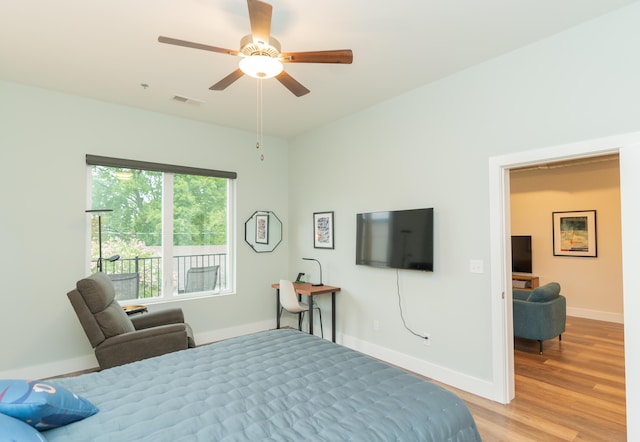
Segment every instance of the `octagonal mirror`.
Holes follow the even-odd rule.
[[[254,251],[259,253],[266,252],[271,252],[282,242],[282,223],[273,211],[256,211],[245,223],[245,241],[252,247]]]

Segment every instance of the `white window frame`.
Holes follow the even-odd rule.
[[[174,259],[163,259],[167,256],[173,257],[173,181],[174,173],[179,173],[187,175],[205,175],[214,177],[216,173],[232,175],[231,176],[216,176],[227,179],[227,238],[226,269],[226,287],[212,291],[207,291],[184,294],[173,290],[172,278],[163,277],[161,292],[159,296],[147,298],[141,298],[119,301],[123,305],[139,303],[152,304],[180,301],[197,298],[236,294],[236,244],[237,240],[236,227],[236,186],[235,173],[231,172],[207,171],[213,174],[195,173],[189,171],[203,171],[203,169],[158,164],[87,155],[88,201],[91,208],[92,181],[92,166],[96,166],[133,168],[148,171],[157,171],[162,172],[162,258],[162,275],[172,275],[174,271],[173,265]],[[91,242],[91,225],[89,219],[88,230],[89,245],[88,256],[91,256],[90,246]],[[87,259],[87,272],[90,272],[90,259]],[[176,170],[176,172],[158,169],[157,167]],[[165,242],[163,238],[171,238],[171,241]],[[144,167],[151,164],[150,168]]]

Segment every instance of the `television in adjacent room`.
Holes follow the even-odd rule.
[[[433,208],[373,212],[357,214],[356,255],[356,264],[369,266],[426,271],[433,272],[433,251],[434,247]]]
[[[512,261],[512,273],[532,273],[532,245],[531,236],[512,236],[511,239]]]

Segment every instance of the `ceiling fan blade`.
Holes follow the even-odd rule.
[[[298,97],[308,94],[310,91],[296,80],[283,70],[282,72],[275,77],[278,81],[288,89],[295,95]]]
[[[280,58],[282,62],[315,63],[328,63],[351,64],[353,60],[353,52],[349,49],[345,49],[343,50],[313,51],[307,52],[286,52],[281,54]]]
[[[270,41],[270,29],[272,17],[272,6],[259,0],[247,0],[250,20],[251,30],[254,42],[258,41],[268,45]]]
[[[219,91],[225,89],[245,74],[238,68],[230,74],[209,88],[211,90],[215,90]]]
[[[169,44],[180,46],[187,47],[226,54],[231,55],[238,56],[239,52],[235,50],[228,49],[197,43],[186,41],[168,37],[163,36],[159,36],[158,39],[159,42]]]

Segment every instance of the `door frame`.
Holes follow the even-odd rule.
[[[640,264],[640,260],[633,248],[624,248],[626,243],[640,246],[640,232],[636,232],[640,223],[640,204],[637,195],[640,190],[640,179],[633,167],[640,164],[640,132],[632,133],[492,157],[489,160],[490,212],[490,246],[492,317],[492,361],[496,400],[502,403],[509,403],[515,396],[513,349],[512,287],[509,277],[510,269],[506,259],[510,254],[510,212],[509,169],[549,162],[575,159],[616,153],[620,153],[620,180],[623,254],[622,258],[625,342],[625,354],[627,405],[627,433],[631,441],[640,436],[640,422],[634,422],[631,418],[640,408],[640,394],[635,393],[640,385],[640,363],[633,361],[631,357],[632,349],[640,349],[640,324],[634,326],[631,318],[640,316],[640,301],[633,298],[632,293],[640,293],[640,282],[631,277]]]

